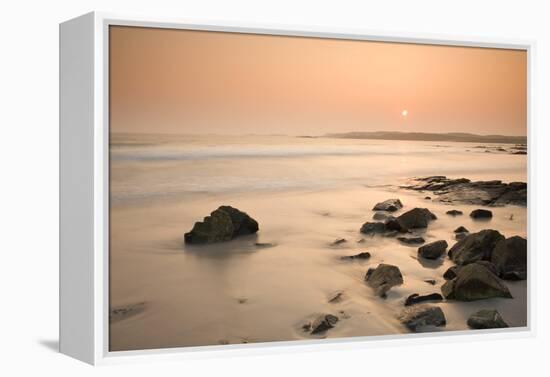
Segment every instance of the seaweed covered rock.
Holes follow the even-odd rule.
[[[428,259],[437,259],[444,255],[448,246],[447,242],[444,240],[439,240],[425,245],[418,248],[418,256]]]
[[[256,233],[259,229],[258,222],[248,215],[248,214],[230,206],[221,206],[214,211],[201,222],[196,222],[192,230],[184,235],[185,242],[191,244],[204,244],[228,241],[238,236]]]
[[[438,219],[431,211],[426,208],[415,208],[406,212],[401,215],[396,219],[402,231],[406,231],[411,229],[420,228],[426,228],[431,220]]]
[[[479,263],[473,263],[462,267],[458,270],[457,275],[454,279],[447,281],[441,288],[443,296],[447,299],[453,299],[461,301],[471,301],[483,299],[499,297],[508,298],[512,298],[512,295],[503,281],[486,267]]]
[[[527,277],[527,240],[519,236],[514,236],[509,238],[498,241],[494,248],[491,256],[491,260],[496,267],[497,272],[500,277],[507,280],[525,280]]]
[[[414,332],[421,331],[427,328],[445,326],[446,324],[446,318],[441,308],[436,306],[424,305],[416,305],[405,308],[400,314],[399,319],[408,329]]]
[[[404,206],[403,205],[399,199],[389,199],[382,202],[376,204],[373,208],[374,211],[381,211],[394,212],[402,208]]]
[[[394,286],[403,284],[403,277],[401,272],[397,266],[386,264],[379,264],[377,268],[371,268],[366,272],[365,280],[369,286],[375,289],[378,296],[382,297],[386,297],[386,293]]]
[[[500,314],[497,310],[489,310],[481,310],[473,314],[468,318],[467,323],[470,328],[475,329],[482,329],[503,328],[507,328],[508,324],[504,321]]]
[[[448,253],[451,260],[456,264],[463,265],[475,262],[481,260],[490,260],[492,252],[497,242],[504,239],[504,236],[496,230],[487,229],[476,233],[469,234],[452,246]]]

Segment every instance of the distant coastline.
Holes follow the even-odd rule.
[[[526,144],[527,140],[526,136],[485,135],[481,135],[466,133],[432,133],[410,132],[389,132],[379,131],[377,132],[360,132],[332,133],[326,134],[321,137],[330,138],[361,139],[397,140],[435,141],[464,142],[494,143],[513,144]]]

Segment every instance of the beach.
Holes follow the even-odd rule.
[[[139,309],[110,321],[110,351],[402,334],[411,333],[398,319],[408,295],[441,292],[445,271],[454,264],[448,257],[428,261],[418,257],[418,245],[406,245],[391,237],[361,234],[360,227],[373,218],[375,204],[391,198],[399,198],[403,205],[394,215],[416,208],[427,208],[438,217],[425,228],[414,232],[429,242],[445,239],[450,247],[456,243],[454,229],[462,225],[472,233],[487,229],[497,229],[504,237],[519,236],[527,238],[527,207],[514,205],[490,207],[470,204],[439,202],[435,194],[402,188],[413,178],[438,175],[482,181],[527,182],[527,155],[509,153],[509,145],[436,141],[361,140],[277,135],[175,135],[111,134],[110,164],[109,273],[109,299],[111,310],[138,305]],[[527,280],[506,282],[513,298],[495,298],[466,302],[445,299],[437,304],[445,313],[446,325],[429,331],[468,330],[467,318],[479,309],[497,309],[510,327],[522,327],[527,325]],[[198,222],[222,205],[229,205],[247,213],[259,222],[259,232],[226,242],[203,245],[184,244],[184,235]],[[365,272],[381,263],[398,266],[403,276],[403,284],[393,287],[383,299],[365,283]],[[324,312],[339,317],[337,325],[322,334],[304,332],[303,325]],[[493,216],[490,220],[474,220],[467,214],[478,208],[491,209]],[[372,255],[366,260],[341,260],[343,256],[353,255],[365,251]],[[453,209],[463,211],[463,216],[450,216],[445,213]]]

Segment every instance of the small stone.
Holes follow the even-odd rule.
[[[337,292],[330,297],[328,301],[330,303],[337,303],[342,301],[343,299],[343,292]]]
[[[332,328],[333,328],[338,321],[338,317],[331,314],[323,314],[316,318],[311,325],[311,333],[312,335],[323,333]]]
[[[421,244],[425,242],[424,238],[420,237],[397,237],[398,240],[403,243],[409,245],[414,245]]]
[[[450,210],[445,213],[451,216],[455,216],[462,215],[463,213],[462,211],[458,210]]]
[[[342,244],[347,242],[347,240],[343,238],[339,239],[337,239],[330,244],[333,246],[334,246]]]
[[[431,285],[435,285],[436,284],[436,280],[432,279],[427,279],[423,281]]]
[[[361,233],[371,235],[384,233],[386,230],[385,224],[381,222],[367,222],[362,225],[362,226],[360,230]]]
[[[364,260],[369,259],[371,256],[372,255],[368,252],[361,252],[361,253],[353,255],[347,256],[342,256],[341,259],[344,260],[355,260],[353,259]]]
[[[490,210],[480,209],[475,209],[477,210],[473,210],[470,214],[470,217],[476,219],[488,219],[492,218],[492,213]]]
[[[438,293],[433,293],[431,294],[425,295],[413,294],[407,297],[407,298],[404,305],[407,306],[413,305],[419,303],[427,301],[442,301],[443,297]]]
[[[469,232],[464,226],[460,226],[454,230],[454,233],[467,233]]]

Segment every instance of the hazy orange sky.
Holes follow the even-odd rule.
[[[323,39],[130,27],[110,27],[110,127],[113,132],[182,133],[208,133],[231,134],[240,133],[317,135],[332,132],[364,131],[449,132],[469,132],[483,134],[526,135],[527,56],[525,51]],[[403,110],[409,111],[405,118],[402,114]]]

